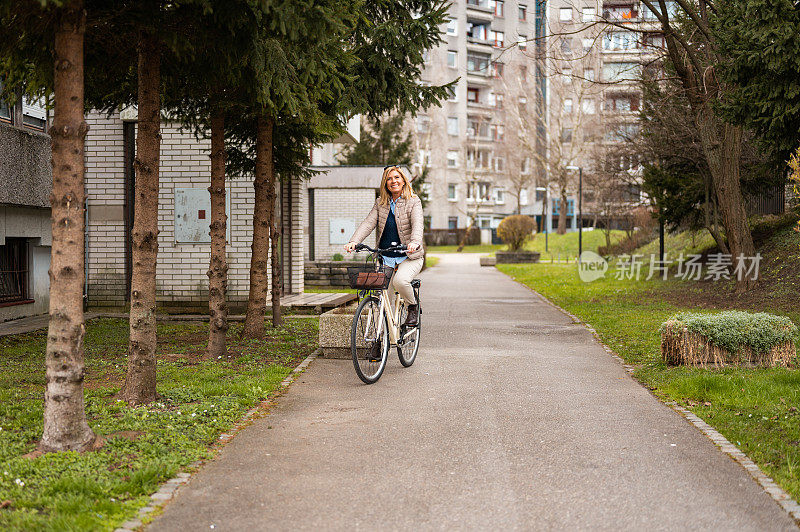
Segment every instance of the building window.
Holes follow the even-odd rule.
[[[495,62],[493,63],[492,64],[492,76],[495,78],[500,78],[503,76],[504,68],[504,64],[500,62]]]
[[[518,17],[519,21],[525,21],[527,16],[527,6],[522,4],[521,3],[518,7]]]
[[[535,197],[535,201],[538,202],[543,201],[545,198],[545,189],[541,188],[542,189],[538,188],[536,190]]]
[[[497,17],[504,17],[504,0],[489,0],[489,7],[493,10],[493,14]]]
[[[572,70],[568,68],[562,70],[561,75],[561,79],[562,83],[567,84],[571,83],[572,79]]]
[[[423,63],[425,64],[429,64],[430,62],[430,51],[429,49],[425,49],[422,53],[423,59]]]
[[[489,201],[490,197],[490,183],[486,182],[471,182],[467,184],[467,200],[472,201]]]
[[[27,127],[41,131],[45,131],[46,127],[47,112],[45,107],[45,103],[43,100],[31,101],[24,97],[22,102],[23,116],[23,125]]]
[[[528,192],[526,188],[524,188],[520,190],[519,201],[519,206],[523,206],[528,204]]]
[[[457,35],[457,30],[458,26],[457,19],[453,18],[448,19],[447,30],[447,34],[449,35],[453,35],[453,36]]]
[[[639,100],[636,95],[620,94],[606,96],[605,111],[616,112],[622,112],[639,111]]]
[[[457,185],[452,183],[448,183],[448,200],[451,201],[457,201]]]
[[[621,2],[617,4],[603,7],[603,19],[610,21],[630,21],[637,18],[638,15],[633,2]],[[655,17],[648,19],[649,9],[648,10],[645,5],[645,19],[651,20],[655,20]]]
[[[447,131],[449,135],[458,136],[459,132],[458,121],[458,117],[447,117]]]
[[[605,136],[605,140],[611,142],[627,142],[632,140],[638,133],[639,129],[637,124],[619,124],[607,129]]]
[[[421,198],[425,201],[429,201],[431,197],[432,184],[428,183],[423,183],[421,187],[420,194]]]
[[[498,141],[504,141],[504,126],[500,124],[494,124],[490,126],[490,130],[493,140]]]
[[[447,55],[447,63],[448,67],[455,68],[457,68],[458,64],[457,63],[457,51],[448,50]]]
[[[27,241],[23,238],[13,238],[7,237],[4,245],[0,245],[0,304],[29,301],[29,285],[28,250]]]
[[[428,167],[431,165],[431,154],[430,150],[419,150],[418,157],[418,161],[421,166]]]
[[[458,150],[449,150],[447,153],[447,168],[458,168]]]
[[[567,98],[563,100],[563,109],[565,114],[571,114],[573,111],[573,101],[571,98]]]
[[[468,148],[467,153],[467,169],[487,170],[489,167],[489,154],[487,150],[479,150]]]
[[[646,33],[643,37],[643,46],[650,48],[665,48],[665,41],[663,33]]]
[[[596,9],[593,7],[583,7],[582,10],[582,22],[594,22],[596,15]]]
[[[520,65],[520,78],[523,82],[527,81],[527,66],[525,65]]]
[[[633,50],[638,48],[638,42],[637,33],[630,31],[614,31],[603,34],[603,50],[608,51],[618,51]]]
[[[457,229],[458,227],[458,217],[456,216],[451,216],[449,217],[448,218],[448,229]]]
[[[497,172],[503,172],[505,168],[505,158],[503,157],[494,157],[493,162],[494,160],[494,170]]]
[[[526,114],[527,112],[527,97],[525,96],[520,96],[518,102],[518,110],[520,115],[522,116]]]
[[[521,162],[521,174],[526,175],[530,173],[530,158],[525,157]]]
[[[430,122],[431,120],[429,116],[419,115],[417,118],[417,133],[425,133],[429,132],[430,128]]]
[[[467,92],[467,99],[468,103],[480,104],[480,89],[472,87],[468,87]]]
[[[496,204],[504,204],[505,200],[504,189],[500,188],[496,188],[495,190],[494,188],[494,200]]]
[[[493,31],[492,34],[493,34],[494,46],[497,47],[503,47],[504,45],[504,32],[498,31]]]
[[[582,112],[585,114],[592,115],[596,113],[596,107],[594,99],[582,99]]]
[[[560,41],[560,49],[562,54],[565,55],[571,55],[572,51],[571,38],[562,38]]]
[[[494,107],[498,109],[503,109],[504,98],[504,94],[502,93],[495,93],[494,96]]]
[[[560,139],[562,143],[568,143],[572,142],[572,135],[573,131],[572,128],[562,128],[561,133]]]
[[[474,40],[483,41],[487,41],[489,38],[489,32],[490,32],[488,24],[482,23],[472,23],[468,22],[467,37]]]
[[[571,21],[572,19],[572,8],[567,7],[565,8],[563,7],[559,9],[559,20],[563,22]]]
[[[640,77],[641,67],[638,63],[630,62],[608,62],[603,65],[603,81],[608,82],[635,81]]]
[[[584,69],[584,76],[583,76],[586,81],[595,81],[595,72],[594,68],[588,68]]]
[[[528,39],[526,35],[519,35],[518,40],[518,45],[519,49],[524,51],[527,47],[527,43]]]
[[[594,39],[590,37],[585,37],[583,38],[582,39],[582,46],[584,51],[588,51],[592,49],[594,43]]]
[[[488,66],[490,61],[490,57],[488,54],[474,53],[467,53],[467,72],[474,73],[480,73],[485,75],[488,71]]]
[[[456,86],[451,86],[447,88],[449,93],[448,101],[452,102],[456,102],[458,101],[457,94],[457,90]]]

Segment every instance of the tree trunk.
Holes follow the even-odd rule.
[[[209,190],[211,202],[210,210],[211,222],[210,226],[211,244],[211,253],[209,269],[207,273],[209,280],[209,334],[208,351],[210,357],[217,358],[226,356],[226,335],[228,328],[228,311],[226,302],[227,284],[226,231],[227,224],[225,179],[224,112],[215,107],[211,117],[211,180]]]
[[[566,233],[567,205],[567,192],[566,188],[561,188],[560,193],[560,200],[558,222],[557,232],[560,236]]]
[[[130,336],[128,352],[128,369],[125,383],[119,396],[132,406],[154,401],[156,397],[156,267],[157,259],[160,129],[160,44],[156,36],[143,32],[139,36],[138,65],[138,130],[136,139],[134,223],[132,233],[132,264],[130,322]]]
[[[697,125],[706,158],[708,162],[718,206],[721,213],[728,245],[734,264],[738,264],[740,255],[746,258],[755,256],[755,248],[747,220],[745,205],[740,183],[740,161],[742,137],[742,131],[740,127],[721,122],[706,105],[697,112]],[[736,282],[736,292],[748,291],[755,283],[752,279],[743,279]]]
[[[257,126],[256,157],[254,185],[255,193],[253,219],[253,230],[251,252],[249,295],[243,335],[252,338],[262,338],[264,333],[264,318],[269,282],[267,275],[267,264],[269,249],[269,237],[270,219],[268,211],[270,202],[270,195],[275,196],[272,158],[272,139],[274,122],[272,118],[259,117]]]
[[[270,219],[271,267],[271,303],[272,327],[279,327],[282,323],[280,303],[282,288],[282,273],[280,247],[280,219],[276,214],[276,194],[275,190],[276,183],[274,178],[270,186],[271,194],[268,214]]]
[[[84,71],[83,60],[85,17],[82,0],[75,0],[64,6],[55,36],[55,101],[53,125],[50,130],[52,145],[53,186],[50,198],[52,222],[52,244],[51,248],[49,322],[46,352],[46,383],[44,403],[44,427],[39,449],[46,452],[71,450],[82,451],[90,447],[96,438],[86,421],[83,390],[84,370],[83,338],[85,329],[83,307],[84,257],[84,140],[88,127],[84,119]]]

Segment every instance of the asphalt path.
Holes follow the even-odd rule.
[[[475,255],[444,254],[439,265],[422,273],[423,333],[418,359],[411,368],[402,368],[394,353],[382,378],[376,385],[361,385],[349,361],[316,359],[268,414],[238,434],[215,459],[201,468],[150,527],[151,531],[224,530],[466,530],[525,529],[704,530],[797,530],[792,520],[743,469],[693,426],[634,381],[585,328],[493,268],[481,268]]]

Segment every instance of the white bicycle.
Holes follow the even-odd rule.
[[[355,251],[368,250],[375,261],[366,263],[364,267],[348,268],[350,286],[359,290],[360,303],[355,313],[351,328],[351,350],[356,373],[363,382],[369,384],[377,382],[385,368],[390,347],[396,347],[399,359],[404,368],[414,364],[419,348],[422,309],[420,304],[419,291],[422,282],[416,278],[411,282],[419,310],[417,326],[409,328],[403,325],[406,318],[407,304],[397,292],[392,305],[389,290],[393,270],[383,266],[383,253],[405,251],[407,246],[402,245],[394,246],[384,249],[375,249],[363,244],[357,244]]]

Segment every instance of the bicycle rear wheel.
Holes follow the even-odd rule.
[[[388,357],[389,343],[388,324],[380,312],[379,300],[374,297],[366,297],[359,305],[355,313],[351,328],[351,350],[355,370],[358,376],[364,383],[371,384],[379,379],[385,368]],[[378,335],[378,330],[380,322],[383,321],[382,332]]]
[[[418,326],[409,330],[405,326],[401,326],[401,333],[403,336],[402,346],[397,345],[397,353],[401,364],[405,367],[409,367],[414,363],[419,347],[421,319],[418,318]],[[405,305],[401,314],[401,324],[405,321],[407,313],[407,308]]]

